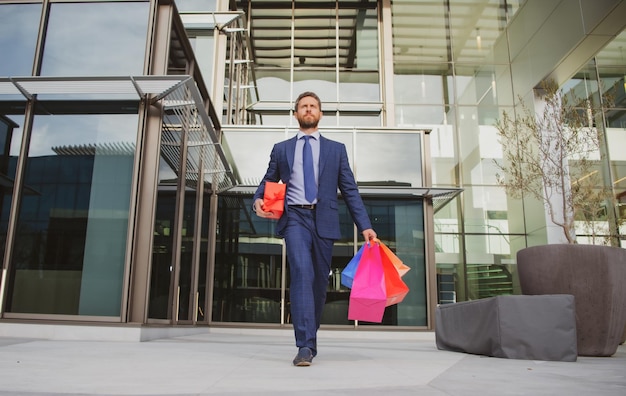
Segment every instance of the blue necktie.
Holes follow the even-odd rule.
[[[303,167],[304,183],[305,197],[307,201],[311,203],[315,200],[317,193],[317,186],[315,180],[312,149],[309,140],[312,136],[306,135],[304,136],[303,157]]]

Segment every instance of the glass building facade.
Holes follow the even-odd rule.
[[[254,216],[250,200],[265,171],[273,144],[297,133],[292,104],[301,91],[314,90],[322,99],[321,134],[345,144],[363,198],[379,238],[411,268],[404,279],[411,290],[403,302],[387,308],[381,325],[347,320],[349,290],[340,284],[341,271],[362,244],[346,206],[340,206],[342,237],[336,240],[323,327],[432,330],[436,305],[519,292],[515,259],[517,251],[527,246],[561,242],[552,229],[542,203],[528,197],[513,199],[499,182],[495,162],[503,157],[495,124],[504,112],[515,113],[522,103],[532,103],[541,81],[553,77],[565,93],[599,101],[609,89],[614,100],[602,108],[605,118],[595,126],[607,139],[595,158],[603,186],[610,189],[620,203],[592,221],[618,245],[625,247],[626,233],[619,225],[626,216],[626,31],[626,1],[510,0],[374,0],[292,1],[162,0],[112,1],[0,0],[0,193],[0,239],[2,266],[0,320],[56,321],[156,325],[238,326],[289,327],[289,271],[283,241],[274,235],[275,222]],[[601,243],[596,234],[590,235],[581,222],[577,228],[578,243]]]

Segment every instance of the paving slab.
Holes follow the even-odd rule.
[[[406,395],[442,396],[447,395],[570,395],[574,394],[613,395],[626,395],[626,347],[621,345],[614,357],[604,358],[579,357],[576,362],[557,362],[506,359],[437,350],[433,332],[359,332],[324,330],[319,333],[318,355],[310,367],[294,367],[291,363],[296,351],[291,330],[210,329],[206,333],[141,342],[57,340],[0,337],[0,395],[32,396],[51,395],[259,395]]]

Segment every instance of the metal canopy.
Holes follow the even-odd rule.
[[[36,95],[56,95],[57,99],[64,95],[79,95],[84,94],[90,97],[106,95],[135,95],[139,100],[147,95],[161,95],[192,78],[188,76],[114,76],[112,77],[0,77],[0,100],[4,99],[1,95],[20,95],[29,100]]]
[[[218,138],[216,131],[220,126],[216,118],[210,118],[205,108],[204,102],[192,77],[185,75],[178,76],[126,76],[90,77],[0,77],[0,101],[13,101],[17,95],[27,100],[56,101],[61,102],[99,99],[116,100],[127,100],[131,97],[136,100],[146,100],[150,104],[159,103],[164,110],[161,155],[177,174],[183,168],[188,183],[195,185],[209,183],[212,189],[219,191],[232,187],[236,181]],[[183,157],[187,158],[185,165],[181,167],[180,161]],[[180,136],[186,136],[190,143],[184,142]],[[181,156],[184,149],[188,155]],[[204,180],[198,180],[201,174]]]

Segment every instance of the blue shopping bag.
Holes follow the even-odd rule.
[[[341,284],[349,288],[352,288],[354,277],[365,246],[364,244],[357,252],[344,269],[341,273]]]

